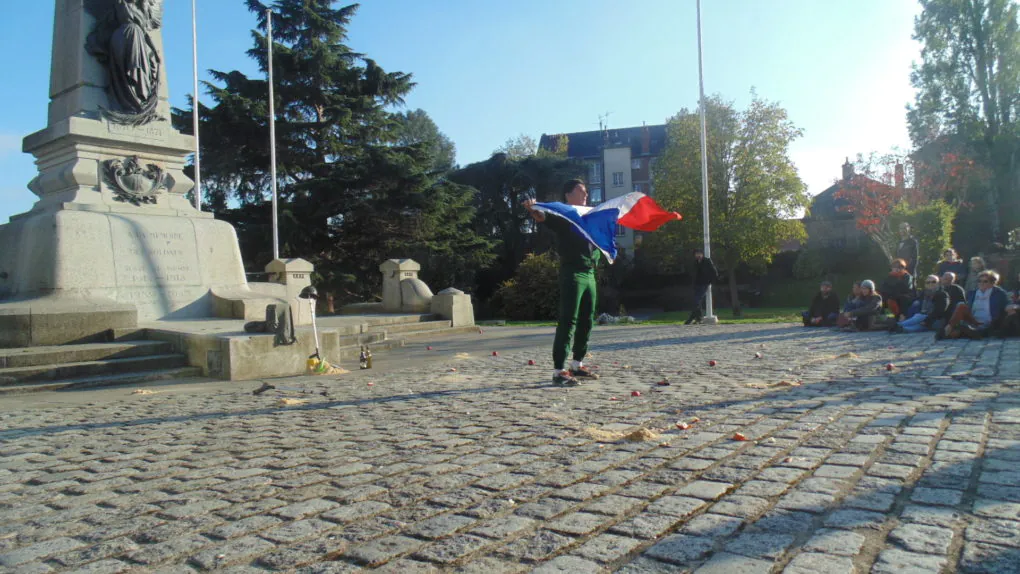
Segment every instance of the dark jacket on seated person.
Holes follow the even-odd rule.
[[[850,316],[854,319],[859,330],[866,330],[875,326],[874,319],[882,314],[882,298],[877,292],[869,296],[861,296],[861,304],[855,309],[848,312]]]
[[[991,318],[991,323],[986,325],[982,325],[982,330],[989,329],[998,329],[1005,314],[1005,308],[1010,299],[1006,291],[999,286],[992,286],[989,297],[989,310]],[[972,314],[974,313],[974,305],[978,290],[968,296],[967,303]]]
[[[887,301],[896,301],[898,307],[893,314],[905,314],[914,297],[914,289],[913,278],[908,272],[890,272],[879,288],[880,295]]]
[[[822,317],[824,320],[832,315],[838,315],[840,311],[839,300],[838,296],[834,291],[830,291],[829,295],[825,298],[820,292],[815,295],[808,310],[808,318]]]
[[[930,307],[923,322],[925,328],[932,329],[936,321],[941,320],[948,322],[951,316],[952,310],[955,306],[951,304],[949,292],[943,288],[940,288],[932,294],[930,301]],[[962,293],[962,289],[958,286],[954,285],[951,287],[956,287]],[[925,313],[924,305],[922,305],[922,313]]]

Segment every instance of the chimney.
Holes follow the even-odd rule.
[[[641,151],[642,155],[650,155],[650,132],[647,126],[643,124],[641,135]]]
[[[845,162],[842,167],[842,173],[844,181],[849,181],[854,175],[854,168],[847,157]]]
[[[904,167],[902,163],[898,162],[895,166],[895,186],[897,190],[902,191],[905,189],[904,172]]]

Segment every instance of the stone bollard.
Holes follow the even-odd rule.
[[[307,286],[311,285],[311,277],[314,267],[310,262],[299,258],[291,258],[289,259],[274,259],[265,268],[270,282],[284,285],[286,289],[286,300],[290,303],[295,325],[311,325],[311,311],[308,301],[298,298],[298,294]]]
[[[451,287],[440,292],[433,297],[431,303],[431,312],[453,322],[451,327],[470,326],[475,324],[472,304],[470,296],[455,288]]]

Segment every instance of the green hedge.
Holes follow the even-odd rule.
[[[548,252],[538,255],[528,254],[520,265],[514,277],[504,282],[492,297],[492,309],[501,311],[501,317],[511,320],[526,321],[553,319],[557,316],[557,310],[559,293],[558,280],[559,261],[553,252]]]

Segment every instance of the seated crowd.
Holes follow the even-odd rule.
[[[1020,336],[1020,275],[1016,290],[1008,292],[999,286],[1000,274],[987,268],[983,259],[974,256],[966,267],[951,248],[944,253],[944,260],[938,264],[939,275],[929,275],[915,288],[914,279],[909,270],[917,265],[898,257],[892,261],[891,270],[877,290],[873,280],[854,282],[852,293],[841,304],[829,281],[823,281],[808,310],[802,313],[803,323],[806,327],[836,327],[854,331],[885,330],[894,333],[933,331],[936,339],[979,339],[992,335],[1001,337]]]

